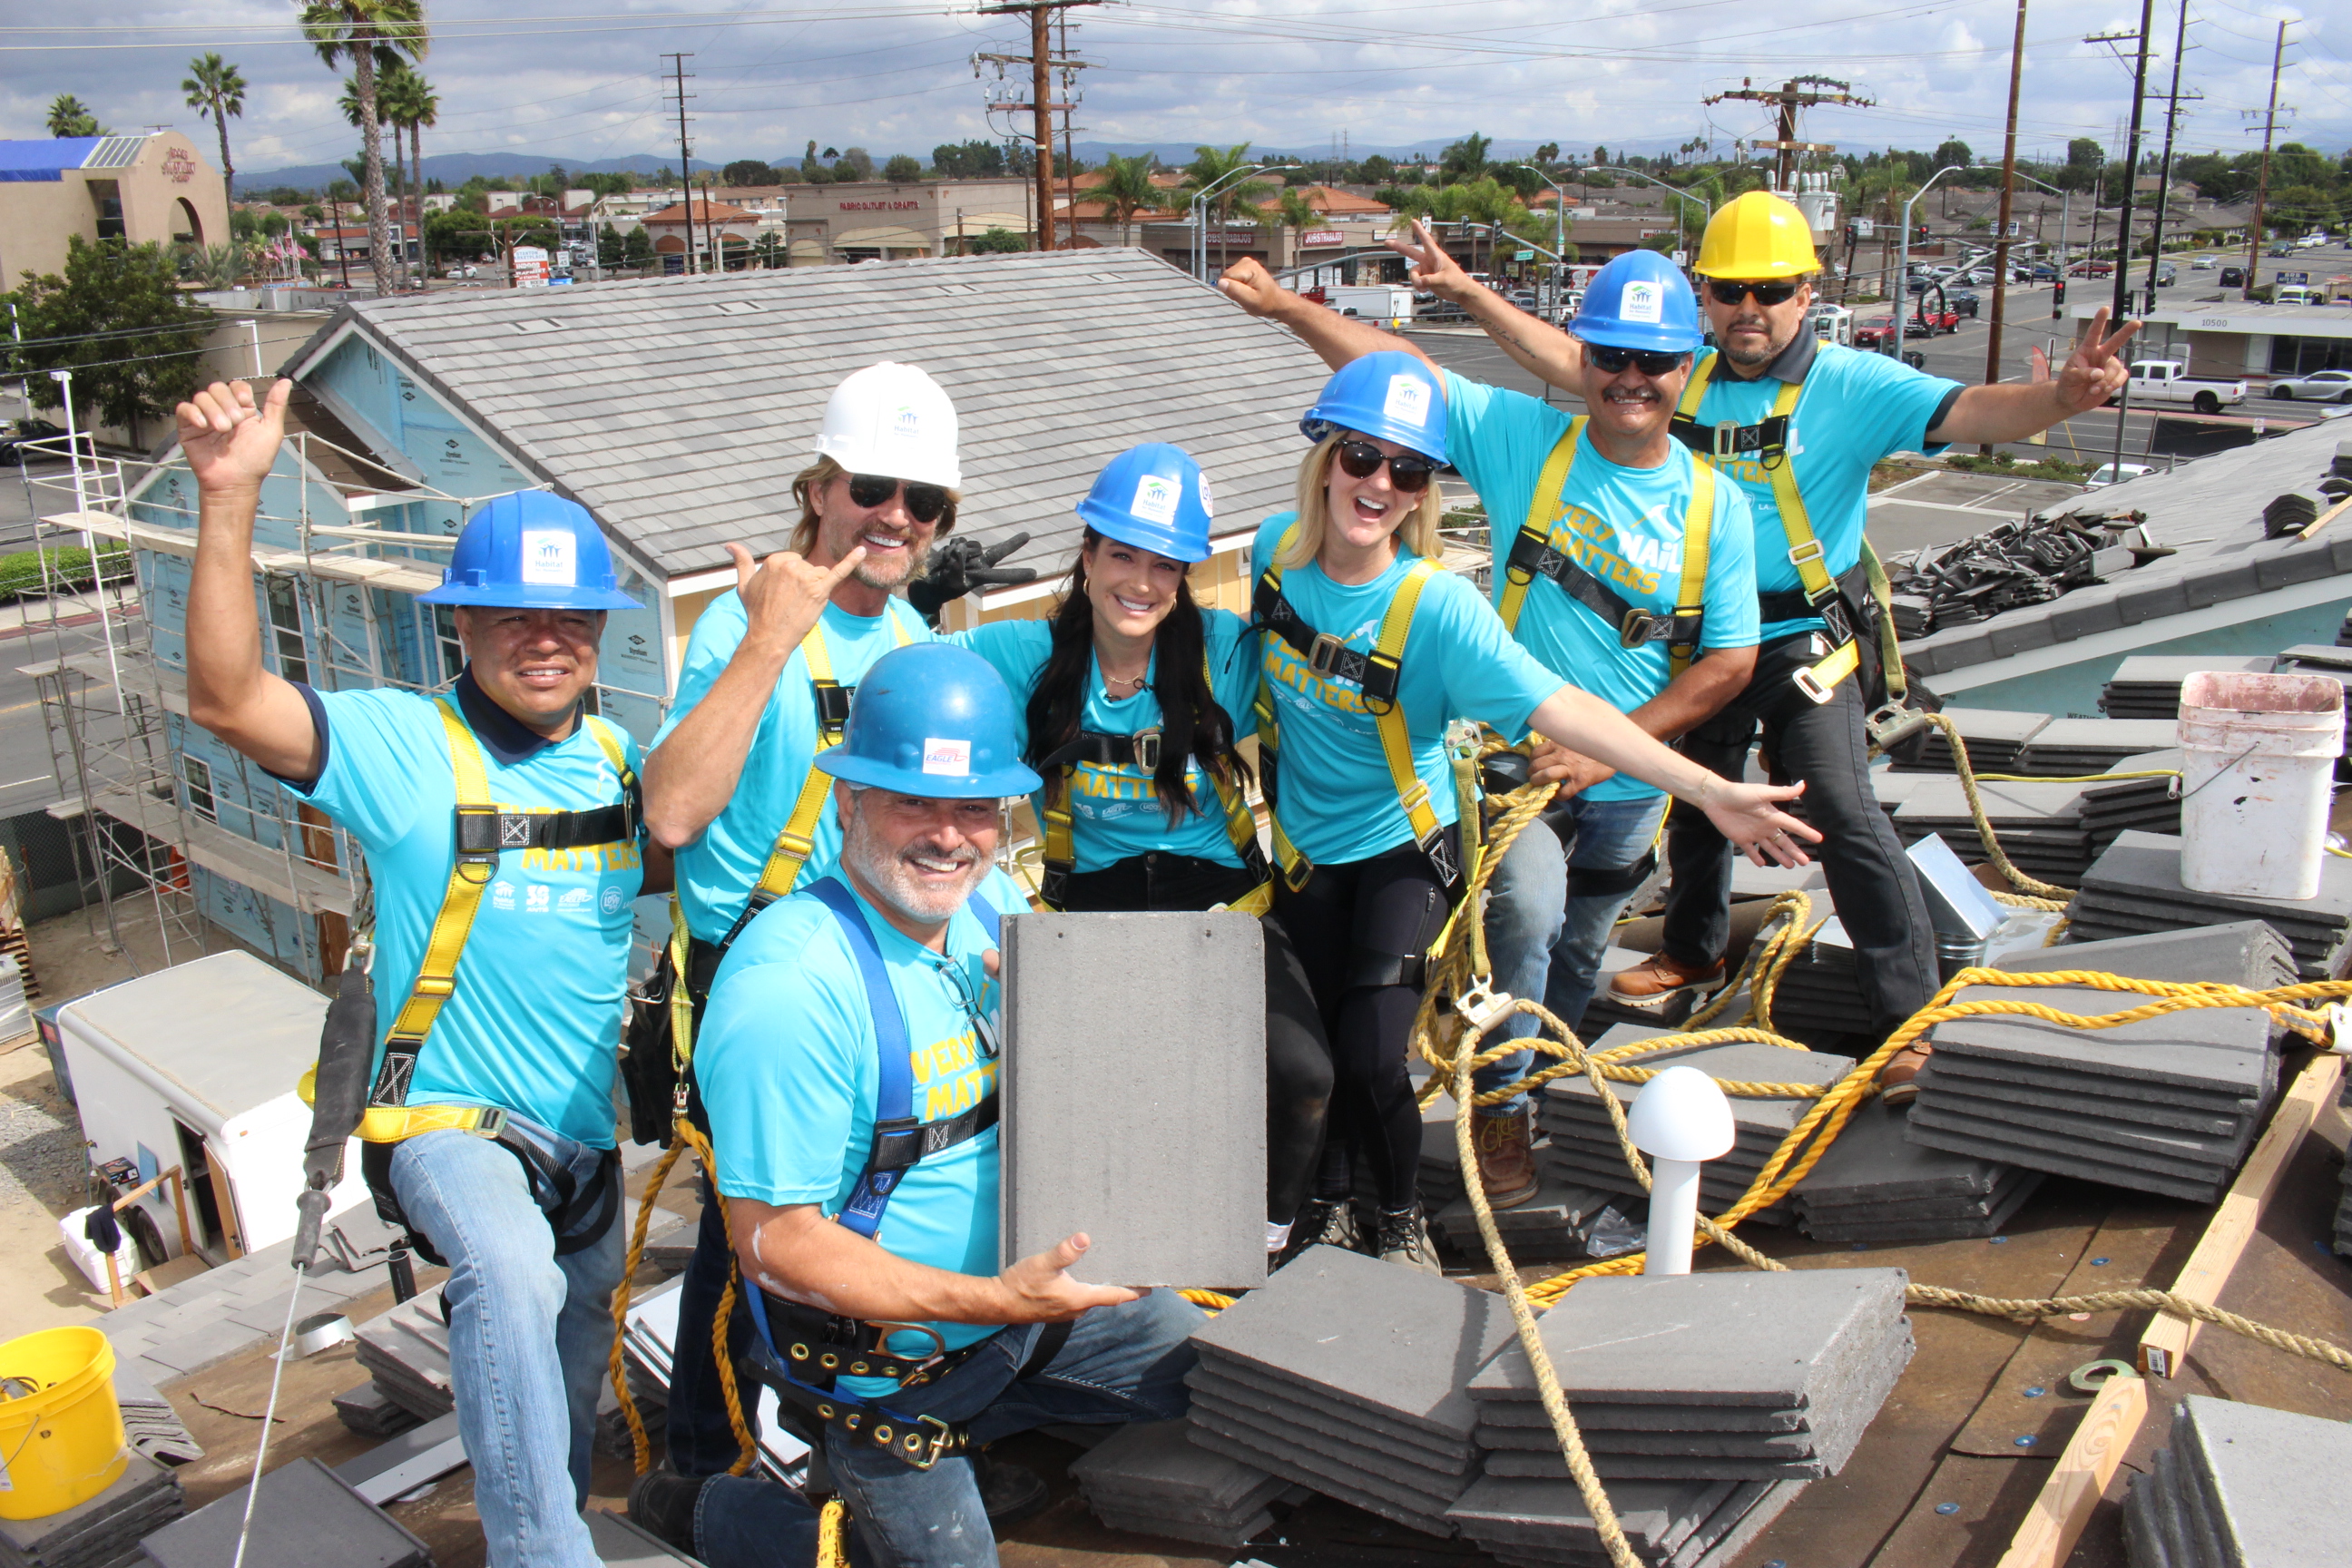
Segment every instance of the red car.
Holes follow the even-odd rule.
[[[1906,320],[1906,336],[1930,336],[1936,333],[1957,333],[1961,319],[1958,310],[1949,309],[1935,310],[1927,308],[1924,298],[1918,313]]]
[[[1877,316],[1865,319],[1857,323],[1853,333],[1853,345],[1858,348],[1885,348],[1894,334],[1893,318],[1885,316]],[[1902,335],[1906,338],[1928,337],[1935,329],[1924,324],[1916,315],[1905,318]]]
[[[2114,264],[2111,260],[2087,259],[2074,264],[2068,270],[2070,276],[2101,278],[2111,276],[2114,269]]]

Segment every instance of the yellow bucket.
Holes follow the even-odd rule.
[[[117,1358],[106,1335],[92,1327],[72,1326],[37,1331],[0,1344],[0,1519],[23,1520],[47,1517],[93,1499],[121,1476],[129,1463],[124,1427],[112,1381]]]

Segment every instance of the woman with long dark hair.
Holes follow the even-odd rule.
[[[1476,804],[1459,801],[1445,735],[1452,720],[1475,719],[1517,742],[1532,731],[1698,805],[1732,841],[1757,856],[1801,864],[1794,840],[1819,837],[1773,806],[1799,790],[1727,783],[1670,751],[1605,702],[1564,682],[1519,647],[1479,590],[1441,564],[1439,471],[1447,462],[1445,387],[1429,363],[1411,353],[1381,350],[1340,368],[1300,423],[1312,446],[1298,472],[1297,510],[1266,518],[1255,541],[1254,621],[1263,629],[1259,763],[1275,815],[1276,912],[1294,938],[1320,1007],[1335,1069],[1329,1146],[1298,1227],[1301,1238],[1349,1245],[1409,1267],[1437,1270],[1416,1191],[1422,1130],[1405,1058],[1431,950],[1466,889],[1457,821]],[[1354,1159],[1369,1163],[1379,1203],[1366,1237],[1349,1203]]]
[[[1239,616],[1195,603],[1186,568],[1208,556],[1213,499],[1201,467],[1179,447],[1158,443],[1134,447],[1108,464],[1076,510],[1087,525],[1067,592],[1048,619],[996,622],[956,637],[995,666],[1025,705],[1024,757],[1045,781],[1034,801],[1045,845],[1044,900],[1072,912],[1197,910],[1232,904],[1262,909],[1268,872],[1245,795],[1251,775],[1235,737],[1259,680],[1255,631]],[[1319,1145],[1331,1079],[1328,1051],[1303,968],[1279,922],[1266,921],[1268,1252],[1284,1249]]]

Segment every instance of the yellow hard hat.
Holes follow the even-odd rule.
[[[1735,198],[1714,215],[1703,237],[1694,270],[1703,275],[1748,280],[1804,277],[1820,268],[1808,223],[1802,212],[1784,196],[1766,191],[1752,191]]]

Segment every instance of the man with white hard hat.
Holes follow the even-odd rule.
[[[808,465],[791,485],[801,511],[787,548],[757,564],[745,548],[730,543],[738,585],[711,603],[696,620],[679,676],[676,704],[646,762],[646,814],[652,838],[676,852],[678,907],[687,937],[680,974],[698,1025],[712,977],[734,937],[766,906],[829,872],[839,855],[840,833],[816,756],[839,742],[856,685],[870,666],[893,648],[933,638],[923,615],[894,595],[921,583],[934,544],[954,528],[961,479],[957,412],[945,391],[920,367],[884,361],[849,374],[831,394]],[[740,1453],[712,1343],[712,1321],[729,1278],[730,1247],[715,1205],[707,1201],[696,1253],[683,1282],[667,1420],[669,1461],[679,1477],[725,1472]],[[743,1352],[746,1319],[731,1317],[728,1364]]]
[[[1864,721],[1881,703],[1906,700],[1906,681],[1864,542],[1869,475],[1892,452],[2018,440],[2105,403],[2127,376],[2119,353],[2136,324],[2109,336],[2104,310],[2054,377],[1969,386],[1915,370],[1896,359],[1818,342],[1809,324],[1819,260],[1805,215],[1784,196],[1757,190],[1728,202],[1707,225],[1695,267],[1716,348],[1699,354],[1677,404],[1673,433],[1745,492],[1752,513],[1761,638],[1753,679],[1717,718],[1685,735],[1680,749],[1705,766],[1738,777],[1757,731],[1778,776],[1804,781],[1807,819],[1824,832],[1820,852],[1832,897],[1853,942],[1873,1036],[1882,1037],[1927,1002],[1939,983],[1929,914],[1901,844],[1869,784],[1870,736]],[[1612,1001],[1656,1010],[1721,980],[1728,931],[1731,847],[1699,815],[1677,805],[1668,817],[1669,893],[1662,949],[1651,961],[1612,978]],[[1415,262],[1418,281],[1463,305],[1514,360],[1565,391],[1580,388],[1584,349],[1573,336],[1515,310],[1466,275],[1421,228],[1412,242],[1391,242]],[[1904,1052],[1884,1075],[1891,1101],[1906,1099],[1923,1052]]]

